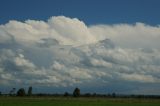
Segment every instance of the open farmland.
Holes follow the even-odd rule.
[[[81,98],[64,97],[20,97],[0,97],[0,106],[160,106],[160,99],[135,99],[129,98],[131,99],[125,98],[127,99],[118,98],[112,99],[114,98],[91,98],[93,97],[89,98],[85,97]]]

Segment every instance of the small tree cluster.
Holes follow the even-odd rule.
[[[26,95],[25,90],[24,88],[20,88],[17,92],[17,96],[25,96]]]
[[[79,97],[80,95],[80,89],[79,88],[75,88],[75,90],[73,92],[73,96],[75,97]]]
[[[66,91],[64,94],[65,97],[68,97],[69,95],[68,91],[67,93]]]
[[[17,92],[17,96],[26,96],[26,93],[24,88],[20,88]],[[28,89],[28,96],[31,96],[32,94],[32,89],[31,85]],[[15,93],[15,90],[14,91]]]

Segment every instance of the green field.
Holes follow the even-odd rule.
[[[21,97],[23,98],[17,97],[0,97],[0,106],[160,106],[160,99],[122,99],[118,98],[114,99],[108,98],[74,98],[54,97],[30,97],[32,98],[26,97]]]

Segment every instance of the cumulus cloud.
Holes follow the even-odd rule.
[[[158,45],[159,45],[160,35],[160,27],[158,26],[152,26],[142,23],[136,23],[134,24],[124,24],[106,25],[94,25],[89,28],[92,33],[98,36],[100,36],[100,38],[105,39],[103,38],[108,38],[115,42],[118,45],[123,47],[132,48],[143,48],[145,47],[156,48],[160,49]]]
[[[51,17],[47,22],[43,21],[32,20],[28,20],[24,22],[15,21],[15,20],[10,21],[6,24],[0,26],[0,34],[1,38],[0,42],[5,42],[13,40],[17,41],[16,42],[24,44],[25,43],[29,44],[32,43],[43,42],[44,40],[42,39],[54,39],[58,41],[60,43],[64,45],[80,45],[85,44],[94,43],[100,40],[103,40],[107,38],[112,40],[113,41],[118,45],[123,47],[142,48],[146,47],[159,48],[160,32],[160,27],[158,26],[151,26],[143,23],[129,24],[125,24],[105,25],[96,25],[86,26],[84,22],[76,18],[70,18],[63,16],[58,16],[56,17]]]
[[[148,82],[153,83],[158,81],[159,83],[160,80],[156,78],[152,77],[154,76],[149,75],[145,75],[141,74],[143,75],[137,74],[123,74],[120,76],[126,80],[132,81],[145,82],[143,83]]]
[[[78,45],[92,43],[96,41],[97,41],[96,37],[92,35],[87,26],[81,21],[76,18],[72,19],[62,16],[58,16],[56,17],[51,17],[47,22],[41,21],[32,20],[28,20],[24,22],[14,21],[16,20],[9,21],[9,23],[0,26],[0,35],[2,39],[1,42],[4,42],[12,38],[17,42],[23,44],[31,44],[39,42],[44,39],[54,39],[60,42],[61,44],[66,45]]]
[[[0,85],[16,86],[13,84],[22,85],[46,86],[55,87],[60,87],[81,86],[86,87],[92,86],[93,88],[110,86],[112,89],[116,84],[123,92],[124,87],[128,87],[128,92],[134,91],[139,92],[133,88],[132,89],[133,83],[137,88],[142,88],[141,84],[146,86],[146,89],[152,89],[149,84],[160,84],[160,50],[159,46],[160,34],[160,30],[159,26],[152,26],[142,23],[137,23],[133,25],[127,24],[103,25],[94,25],[88,26],[82,21],[76,18],[71,18],[63,16],[58,16],[56,17],[52,17],[46,21],[29,20],[22,22],[14,20],[10,21],[4,25],[0,25]]]

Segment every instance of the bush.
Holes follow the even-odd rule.
[[[64,94],[65,97],[68,97],[69,95],[68,91],[67,93],[66,91]]]
[[[26,94],[24,88],[20,88],[17,92],[17,96],[25,96]]]

